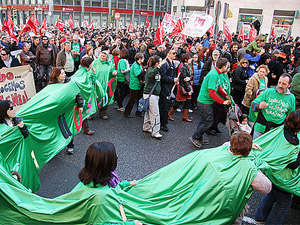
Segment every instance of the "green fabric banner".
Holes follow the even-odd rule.
[[[299,166],[295,171],[285,167],[290,163],[296,161],[300,149],[300,145],[293,145],[288,142],[284,136],[283,125],[271,131],[256,139],[255,143],[259,144],[263,149],[263,151],[257,150],[252,150],[249,157],[251,157],[255,162],[258,168],[264,173],[265,173],[272,182],[275,185],[281,189],[293,194],[300,196],[300,170]],[[298,133],[298,137],[300,140],[300,136]]]
[[[231,224],[237,218],[253,191],[250,185],[257,171],[254,163],[247,158],[232,155],[228,150],[228,146],[220,146],[218,148],[196,151],[177,160],[169,165],[138,181],[136,186],[127,186],[128,182],[122,182],[115,188],[106,187],[93,188],[89,185],[78,184],[71,192],[53,199],[46,199],[29,192],[19,183],[9,176],[2,163],[0,176],[7,179],[0,183],[1,195],[0,203],[1,207],[0,216],[5,224],[12,224],[20,221],[24,224],[34,224],[38,223],[47,224],[91,224],[118,223],[122,221],[119,206],[121,201],[128,220],[140,220],[146,224]]]
[[[0,125],[0,150],[10,170],[15,170],[21,174],[23,185],[35,192],[40,188],[40,183],[38,175],[40,169],[70,142],[74,136],[81,130],[82,120],[95,113],[98,109],[113,102],[113,94],[116,87],[116,78],[112,76],[113,66],[109,63],[103,63],[98,59],[94,61],[93,67],[95,68],[96,74],[91,70],[81,67],[67,84],[53,84],[49,85],[31,99],[17,112],[17,116],[23,118],[24,123],[28,126],[29,131],[29,135],[25,140],[17,127],[11,128],[4,124]],[[82,119],[77,109],[75,100],[78,93],[81,93],[84,100],[84,110],[82,114]]]

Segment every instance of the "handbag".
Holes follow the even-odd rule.
[[[141,98],[139,101],[138,107],[138,111],[142,113],[143,112],[147,112],[149,107],[149,100],[158,82],[159,81],[156,81],[151,91],[150,92],[148,97],[146,98]]]
[[[181,95],[184,96],[189,96],[188,92],[186,90],[183,86],[179,85],[179,90]],[[193,90],[191,85],[189,85],[191,92]]]

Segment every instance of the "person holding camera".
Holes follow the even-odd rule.
[[[27,126],[26,126],[22,120],[22,118],[16,117],[16,113],[14,107],[10,101],[8,100],[1,100],[0,103],[0,124],[5,124],[11,127],[16,126],[18,126],[24,138],[28,137],[29,133]]]

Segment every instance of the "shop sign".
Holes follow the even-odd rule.
[[[293,25],[294,19],[293,17],[273,17],[273,21],[272,24],[277,25]]]

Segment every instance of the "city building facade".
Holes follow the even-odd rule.
[[[218,1],[220,2],[221,8],[219,17],[217,21],[218,22],[219,30],[223,30],[223,22],[224,14],[228,16],[227,10],[225,14],[225,3],[229,5],[229,9],[232,13],[232,17],[225,19],[226,23],[229,27],[231,32],[238,32],[243,24],[246,34],[250,29],[250,24],[256,17],[261,23],[261,34],[270,34],[273,28],[277,36],[283,34],[287,36],[300,36],[300,20],[299,16],[300,6],[300,0],[228,0],[224,1],[210,0],[172,0],[171,14],[183,17],[189,17],[194,12],[205,15],[207,12],[215,18],[215,9]],[[209,8],[205,6],[210,5],[215,6]]]
[[[30,15],[34,12],[34,13],[41,24],[45,16],[49,24],[55,24],[56,19],[59,15],[66,25],[71,15],[75,25],[81,25],[84,21],[88,22],[93,21],[94,26],[104,27],[109,25],[109,17],[113,10],[121,15],[120,18],[115,25],[128,26],[132,21],[134,26],[140,25],[144,25],[147,17],[151,23],[151,26],[157,27],[158,21],[162,19],[165,12],[171,12],[171,0],[0,0],[0,9],[1,13],[0,17],[2,22],[9,12],[11,14],[16,24],[25,24]]]

